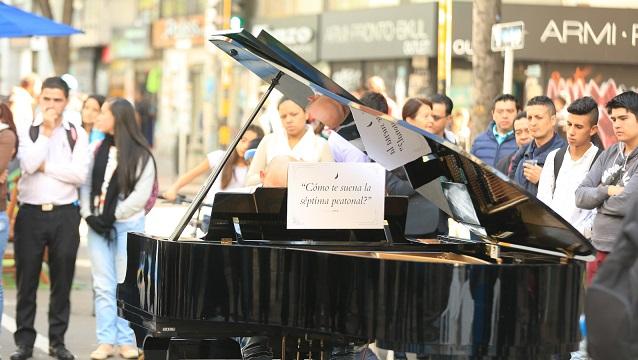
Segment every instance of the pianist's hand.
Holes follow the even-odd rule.
[[[534,184],[538,184],[540,178],[541,170],[542,172],[542,167],[537,165],[529,166],[531,165],[526,165],[524,164],[523,174],[526,179],[530,182]]]
[[[621,186],[611,185],[609,186],[607,191],[609,196],[614,196],[622,194],[624,190],[624,187]]]

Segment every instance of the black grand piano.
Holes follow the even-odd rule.
[[[337,133],[388,169],[404,171],[412,188],[442,208],[453,219],[473,230],[469,240],[443,236],[415,240],[403,236],[407,199],[400,197],[386,197],[384,229],[287,230],[286,225],[286,189],[258,189],[253,193],[217,194],[207,234],[201,240],[180,235],[220,171],[212,173],[173,234],[168,239],[129,233],[126,281],[118,286],[118,312],[136,328],[147,359],[191,358],[173,344],[198,343],[198,358],[226,357],[203,349],[206,340],[238,336],[269,336],[278,358],[303,353],[303,358],[327,358],[331,347],[352,343],[372,343],[397,351],[414,352],[425,358],[466,359],[561,359],[577,348],[580,339],[578,319],[582,309],[584,259],[592,254],[593,248],[569,223],[497,171],[445,140],[373,111],[359,104],[355,98],[263,31],[257,38],[243,31],[216,34],[211,40],[218,48],[271,85],[232,144],[230,152],[268,96],[275,89],[303,104],[313,94],[328,97],[351,110]],[[412,157],[387,159],[379,154],[378,140],[359,125],[366,119],[383,122],[419,153]]]

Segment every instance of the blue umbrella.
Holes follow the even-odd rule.
[[[17,37],[42,36],[66,36],[83,32],[79,30],[64,24],[53,21],[45,17],[40,16],[0,2],[0,38]]]

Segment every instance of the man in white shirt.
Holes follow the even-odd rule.
[[[588,173],[591,166],[602,149],[593,144],[592,141],[600,143],[597,139],[598,105],[591,97],[584,97],[574,101],[567,109],[568,113],[565,127],[568,146],[552,151],[548,155],[540,177],[537,197],[560,215],[579,231],[588,239],[591,235],[591,227],[596,210],[579,209],[575,204],[575,191]]]
[[[68,326],[70,311],[70,294],[79,242],[79,225],[78,188],[86,179],[89,162],[88,137],[82,127],[73,125],[63,114],[68,101],[69,87],[60,77],[51,77],[43,82],[39,102],[43,117],[19,133],[20,145],[18,155],[22,172],[19,187],[20,210],[15,222],[15,252],[17,275],[17,296],[16,317],[17,329],[13,336],[18,349],[10,356],[10,360],[23,360],[31,357],[36,336],[34,321],[36,313],[36,297],[44,250],[48,248],[48,261],[51,283],[51,291],[48,314],[49,324],[49,354],[57,359],[72,360],[75,356],[65,347],[64,336]]]

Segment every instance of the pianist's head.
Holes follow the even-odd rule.
[[[260,175],[261,181],[263,187],[287,187],[287,182],[288,166],[290,162],[295,162],[299,160],[287,155],[281,155],[273,158],[267,165],[264,170],[260,171]]]
[[[330,97],[323,95],[314,95],[308,98],[309,102],[306,109],[309,121],[319,121],[329,128],[335,130],[344,122],[349,112],[348,108]]]

